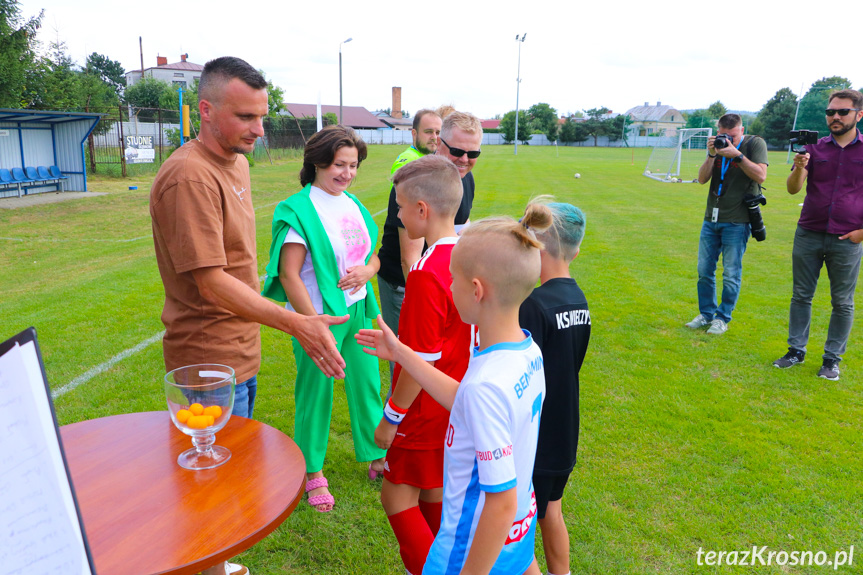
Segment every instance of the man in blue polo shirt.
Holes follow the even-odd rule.
[[[798,193],[806,181],[806,195],[795,235],[792,254],[793,291],[790,306],[788,352],[773,364],[778,368],[788,368],[804,361],[809,336],[812,302],[822,265],[826,265],[831,289],[832,312],[824,348],[823,362],[817,376],[835,381],[839,379],[839,363],[844,352],[853,322],[854,310],[854,295],[863,252],[863,176],[863,140],[855,125],[863,119],[863,94],[855,90],[842,90],[831,94],[826,112],[826,121],[831,134],[806,147],[806,153],[798,154],[786,183],[787,191],[792,195]]]

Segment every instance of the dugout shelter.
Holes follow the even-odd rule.
[[[52,191],[87,191],[84,144],[101,117],[101,114],[54,111],[0,109],[0,197],[17,196]]]

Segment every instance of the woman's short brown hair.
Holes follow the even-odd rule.
[[[332,164],[338,150],[344,147],[356,148],[358,153],[358,166],[367,156],[367,145],[351,127],[337,125],[332,125],[326,127],[312,136],[307,142],[304,150],[303,165],[299,174],[300,183],[304,186],[314,182],[317,167],[326,168]]]

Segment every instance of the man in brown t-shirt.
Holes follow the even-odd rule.
[[[327,316],[309,317],[296,314],[260,296],[256,250],[255,225],[248,163],[243,154],[252,152],[257,138],[263,135],[262,119],[268,113],[267,81],[251,66],[239,58],[223,57],[206,64],[199,84],[200,136],[181,147],[162,165],[150,193],[150,208],[157,261],[166,294],[162,320],[166,327],[163,347],[166,370],[201,363],[221,363],[236,369],[235,415],[252,417],[257,375],[260,364],[260,323],[294,335],[327,376],[343,377],[344,364],[328,326],[346,320]]]

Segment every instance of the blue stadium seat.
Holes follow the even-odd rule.
[[[10,170],[6,169],[0,169],[0,186],[6,188],[10,188],[14,187],[17,188],[19,198],[21,195],[21,190],[20,183],[16,182],[13,178]]]
[[[14,167],[16,168],[12,168],[12,175],[13,181],[20,183],[33,183],[36,181],[27,177],[22,169],[18,167]]]
[[[48,168],[51,175],[56,178],[61,180],[65,179],[69,179],[68,178],[67,176],[63,176],[61,171],[60,170],[56,165],[53,165]]]

